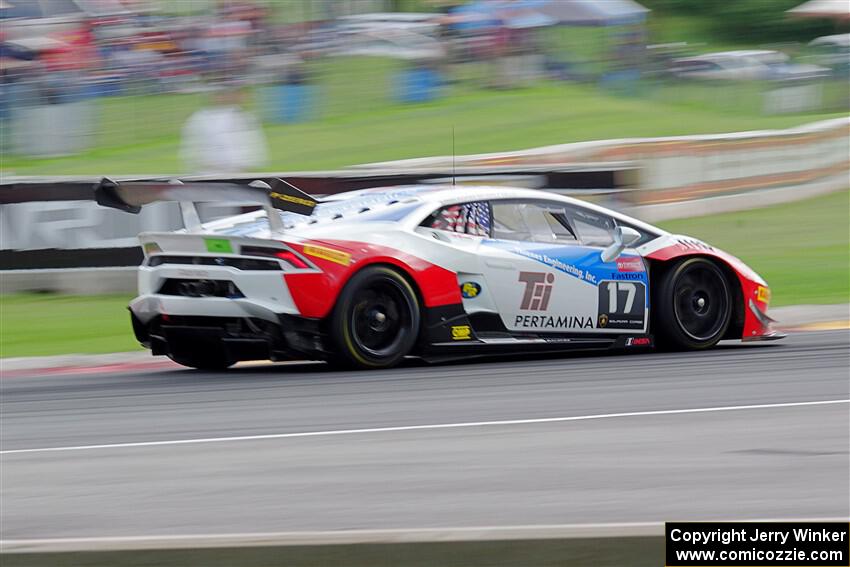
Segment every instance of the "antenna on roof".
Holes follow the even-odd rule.
[[[454,187],[456,186],[455,171],[455,128],[453,124],[452,131],[452,186]]]

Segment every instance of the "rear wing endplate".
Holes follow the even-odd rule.
[[[207,202],[251,203],[263,206],[268,218],[270,230],[274,232],[282,232],[284,227],[278,211],[286,211],[307,216],[311,215],[318,201],[282,179],[273,179],[269,181],[256,181],[247,185],[234,183],[201,181],[184,183],[179,181],[161,182],[154,181],[132,182],[117,182],[104,178],[95,187],[95,200],[100,205],[136,214],[140,211],[142,206],[156,202],[179,202],[185,228],[190,232],[201,230],[201,224],[195,203]]]

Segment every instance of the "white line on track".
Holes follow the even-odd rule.
[[[314,431],[240,436],[117,443],[4,450],[0,451],[0,455],[71,451],[96,450],[212,443],[250,441],[280,439],[376,433],[482,427],[556,423],[634,417],[674,415],[747,410],[849,404],[850,399],[812,401],[696,408],[629,412],[575,416],[451,423],[397,426],[370,428]]]
[[[161,550],[264,546],[434,542],[501,541],[532,539],[603,538],[638,536],[663,536],[665,523],[661,521],[592,523],[582,524],[550,524],[428,528],[353,529],[349,530],[233,533],[178,535],[120,536],[0,540],[0,552],[40,552],[107,551],[157,549]],[[791,522],[847,522],[847,517],[786,518],[736,518],[735,521],[758,523]],[[711,521],[733,521],[722,517]]]

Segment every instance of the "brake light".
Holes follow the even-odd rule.
[[[309,268],[309,265],[292,251],[279,251],[274,254],[275,257],[281,260],[285,261],[295,268],[300,269],[305,269]]]
[[[307,269],[311,267],[297,254],[291,250],[267,247],[255,246],[241,246],[241,254],[249,256],[259,256],[272,257],[286,262],[293,267],[299,269]]]

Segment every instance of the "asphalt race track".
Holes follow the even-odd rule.
[[[797,334],[779,343],[723,346],[705,353],[563,356],[540,359],[471,361],[433,366],[417,363],[388,372],[333,373],[320,363],[261,366],[214,374],[179,369],[139,374],[5,378],[0,386],[0,458],[2,462],[1,539],[208,534],[373,528],[414,528],[757,518],[846,518],[850,513],[850,377],[850,335],[846,331]]]

